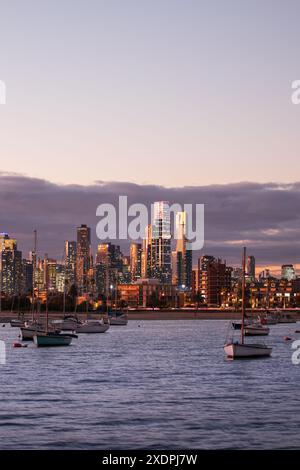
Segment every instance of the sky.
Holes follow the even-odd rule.
[[[297,262],[299,252],[297,216],[300,142],[299,135],[300,107],[291,103],[291,82],[300,78],[299,46],[300,38],[300,4],[298,0],[226,0],[152,0],[88,0],[25,0],[0,1],[0,80],[5,82],[7,90],[6,105],[0,105],[0,168],[1,194],[0,229],[21,236],[24,249],[30,248],[32,230],[39,227],[43,236],[42,248],[57,256],[61,249],[61,238],[67,238],[75,227],[86,219],[95,226],[95,204],[103,203],[112,191],[128,190],[134,198],[157,200],[159,195],[173,199],[186,197],[205,204],[209,222],[205,248],[237,262],[240,256],[240,241],[246,240],[259,256],[262,263]],[[71,194],[74,199],[65,204],[65,197]]]
[[[72,184],[92,184],[95,180],[118,181],[175,186],[220,184],[244,181],[266,182],[273,181],[294,182],[300,169],[298,132],[300,119],[300,107],[291,104],[291,81],[300,78],[298,43],[300,39],[299,19],[300,5],[298,1],[261,0],[257,1],[145,0],[76,1],[64,0],[12,0],[0,2],[0,77],[7,85],[7,104],[0,107],[0,170],[47,179],[55,183]]]

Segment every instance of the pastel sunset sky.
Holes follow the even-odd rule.
[[[193,198],[204,195],[207,213],[216,209],[216,198],[220,191],[225,193],[227,221],[223,221],[221,235],[215,236],[212,216],[207,249],[237,262],[240,257],[239,240],[246,240],[258,252],[262,266],[272,264],[277,270],[279,263],[299,261],[298,206],[289,207],[299,199],[300,147],[299,131],[300,107],[291,103],[291,82],[300,78],[299,44],[300,40],[300,2],[296,0],[209,1],[193,0],[88,0],[55,0],[51,1],[25,0],[0,1],[0,78],[7,86],[6,105],[0,105],[0,166],[3,198],[0,215],[0,231],[10,231],[22,237],[24,249],[30,248],[29,235],[38,223],[37,213],[47,213],[47,198],[40,197],[35,213],[23,203],[36,192],[28,187],[46,183],[55,193],[79,186],[83,195],[92,193],[98,180],[114,189],[118,183],[136,184],[136,196],[141,195],[145,186],[150,200],[156,200],[157,191],[149,192],[149,187],[170,189],[172,199],[176,188],[193,188]],[[255,194],[256,204],[248,218],[232,231],[231,224],[237,222],[241,214],[234,212],[253,204],[253,194],[244,182],[258,184]],[[87,216],[84,209],[69,222],[77,225],[95,217],[95,207],[91,205],[91,213]],[[70,229],[66,225],[60,234],[61,239],[48,250],[57,255],[64,238],[69,237]],[[241,184],[241,201],[236,194],[236,185]],[[268,192],[268,184],[276,184],[276,191]],[[258,229],[256,233],[245,226],[248,222]],[[41,230],[47,241],[45,220]],[[7,201],[11,190],[14,198]]]

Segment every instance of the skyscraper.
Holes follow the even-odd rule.
[[[143,246],[141,260],[141,277],[144,278],[151,278],[152,276],[152,225],[147,225],[146,229],[145,230],[145,237],[143,240]]]
[[[22,277],[23,273],[22,256],[22,252],[17,249],[17,242],[15,239],[11,239],[7,233],[1,233],[0,236],[0,290],[9,296],[16,295],[20,293],[22,288]]]
[[[247,263],[247,274],[254,282],[255,278],[255,257],[253,256],[248,256]]]
[[[87,290],[88,284],[88,274],[91,267],[91,232],[90,228],[86,225],[82,225],[77,228],[77,246],[76,269],[76,280],[78,287],[81,291]]]
[[[216,259],[212,256],[204,255],[199,260],[199,292],[203,299],[208,305],[219,306],[221,302],[221,293],[222,289],[230,290],[231,286],[231,275],[232,269],[226,266],[226,262],[222,263],[221,259]]]
[[[137,279],[141,278],[141,272],[142,252],[142,245],[138,243],[131,243],[130,248],[130,267],[131,279],[134,283]]]
[[[109,242],[107,243],[103,243],[98,245],[96,257],[95,275],[96,279],[97,288],[98,292],[107,295],[109,294],[110,286],[112,285],[115,287],[122,278],[123,272],[123,257],[119,246]]]
[[[152,229],[152,275],[151,277],[159,279],[164,284],[171,283],[172,279],[171,262],[171,237],[170,216],[169,205],[167,201],[154,202],[154,209]]]
[[[65,243],[65,272],[66,276],[65,277],[67,282],[70,286],[74,284],[76,279],[76,263],[77,245],[76,241],[68,241],[68,239]]]
[[[174,268],[173,273],[173,279],[178,287],[191,288],[192,268],[192,251],[187,249],[187,216],[186,212],[179,212],[176,214],[175,227],[175,232],[177,237],[176,250],[173,256],[173,264]]]

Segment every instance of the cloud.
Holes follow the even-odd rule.
[[[260,265],[267,264],[295,263],[299,262],[300,246],[300,214],[298,210],[300,206],[300,183],[288,184],[271,183],[263,184],[244,182],[236,184],[167,188],[163,186],[144,185],[122,182],[107,182],[99,181],[89,186],[55,184],[45,180],[14,174],[0,173],[0,231],[6,231],[18,239],[20,248],[26,253],[33,246],[33,230],[37,228],[39,236],[39,254],[46,253],[59,259],[63,256],[64,239],[76,239],[76,226],[85,223],[92,227],[94,249],[97,243],[95,229],[97,221],[96,209],[99,204],[108,202],[117,204],[119,195],[127,195],[129,204],[137,202],[148,204],[157,200],[167,200],[171,203],[205,203],[205,244],[203,252],[219,256],[231,263],[239,263],[241,254],[241,247],[245,240],[248,247],[248,252],[255,255]],[[123,245],[125,253],[127,247]]]

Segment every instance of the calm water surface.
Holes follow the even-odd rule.
[[[12,348],[12,342],[17,339],[18,330],[7,326],[0,329],[0,339],[5,340],[7,347],[7,365],[0,365],[0,448],[5,449],[80,449],[223,448],[300,448],[300,367],[291,363],[291,343],[284,342],[283,337],[290,333],[295,338],[296,324],[272,326],[267,342],[274,347],[272,358],[247,361],[227,361],[222,350],[229,321],[130,321],[127,327],[113,327],[104,335],[82,335],[68,348],[37,349],[32,345],[22,349]]]

